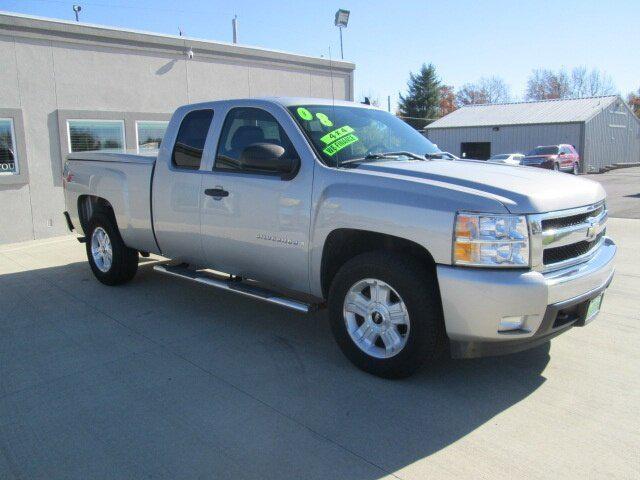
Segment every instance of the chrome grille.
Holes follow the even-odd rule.
[[[602,243],[606,232],[607,210],[604,202],[599,202],[595,204],[579,208],[529,216],[532,238],[532,265],[534,269],[542,271],[549,271],[567,267],[586,261],[595,253]]]

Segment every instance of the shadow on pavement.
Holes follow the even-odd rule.
[[[542,374],[549,360],[549,345],[511,356],[463,361],[445,361],[423,369],[416,375],[404,381],[382,380],[358,371],[343,357],[332,340],[325,312],[305,316],[197,285],[157,275],[145,263],[132,283],[117,288],[100,285],[92,276],[86,262],[0,275],[0,478],[142,478],[343,478],[378,479],[447,447],[531,394],[545,381]]]

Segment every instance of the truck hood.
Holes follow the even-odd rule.
[[[446,188],[472,190],[478,194],[495,198],[499,201],[512,213],[540,213],[583,206],[598,202],[607,196],[600,183],[564,173],[541,169],[480,161],[459,160],[403,161],[395,160],[389,161],[360,164],[356,170],[403,178],[404,180],[427,184],[438,184]]]

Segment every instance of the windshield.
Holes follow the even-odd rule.
[[[508,159],[510,155],[504,154],[500,154],[498,155],[494,155],[489,159],[493,160],[497,160]]]
[[[558,154],[558,147],[556,146],[540,146],[542,147],[537,147],[527,153],[528,156],[541,155],[553,155]]]
[[[438,148],[417,131],[395,116],[381,110],[353,107],[325,105],[306,105],[289,107],[289,111],[304,131],[327,166],[339,166],[351,161],[371,156],[368,160],[374,160],[374,154],[382,154],[392,152],[408,152],[421,156],[438,153]],[[406,156],[398,154],[395,158],[406,160]]]

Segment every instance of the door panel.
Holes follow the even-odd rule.
[[[301,135],[286,135],[283,125],[289,131],[296,131],[292,120],[286,111],[264,105],[253,115],[249,106],[239,113],[238,108],[230,110],[221,129],[215,167],[204,175],[200,189],[201,205],[201,228],[203,252],[208,265],[212,268],[233,274],[262,281],[284,288],[308,292],[308,242],[314,160],[308,153]],[[302,152],[300,167],[293,178],[286,180],[277,175],[261,174],[246,170],[240,154],[244,148],[255,143],[274,143],[282,146],[288,154],[297,155]]]
[[[152,210],[154,229],[163,256],[199,265],[204,260],[200,238],[200,210],[202,200],[200,194],[203,173],[200,168],[206,156],[205,152],[210,149],[207,140],[213,117],[213,109],[190,110],[184,108],[184,115],[176,114],[176,118],[169,126],[161,147],[155,169],[152,196]],[[174,146],[172,151],[168,145]]]

